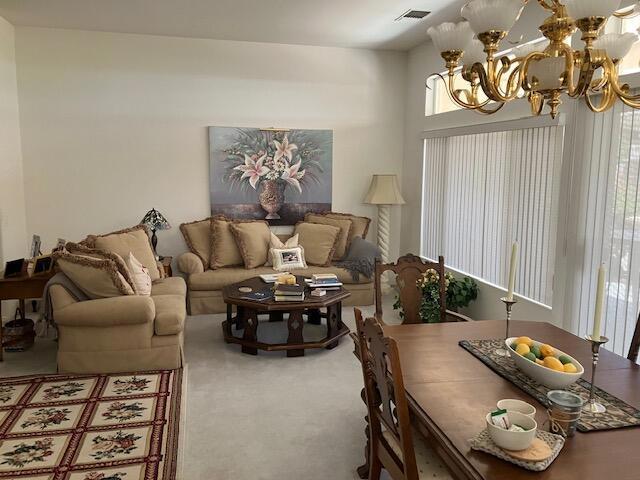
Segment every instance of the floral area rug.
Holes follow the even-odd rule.
[[[183,370],[106,375],[54,375],[17,377],[0,379],[0,478],[39,480],[166,480],[176,478]]]

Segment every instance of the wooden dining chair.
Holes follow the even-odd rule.
[[[368,459],[369,469],[368,480],[379,480],[383,467],[394,480],[444,479],[451,480],[451,476],[433,451],[426,446],[422,437],[411,428],[409,410],[403,380],[397,345],[394,339],[384,336],[381,325],[373,317],[363,320],[360,309],[355,309],[357,344],[362,368],[364,383],[364,395],[368,413],[369,442]]]
[[[451,322],[470,321],[470,318],[446,309],[446,290],[444,257],[440,256],[438,262],[430,262],[412,254],[407,254],[400,257],[396,263],[382,263],[376,259],[375,268],[375,318],[383,322],[381,278],[384,273],[388,271],[394,272],[396,276],[396,283],[398,287],[400,300],[404,313],[403,324],[422,323],[419,313],[422,300],[422,293],[416,282],[421,279],[423,274],[431,268],[439,274],[439,316],[441,322]]]
[[[640,350],[640,314],[639,314],[629,351],[627,358],[635,363],[637,362]]]

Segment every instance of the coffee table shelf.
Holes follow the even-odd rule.
[[[349,329],[342,321],[342,302],[351,295],[344,289],[328,292],[324,297],[311,297],[308,290],[305,300],[301,302],[276,302],[272,299],[259,301],[242,298],[247,295],[239,291],[239,287],[250,287],[254,292],[262,290],[270,286],[257,277],[222,288],[223,298],[227,306],[227,318],[222,324],[224,338],[227,343],[241,344],[243,353],[257,355],[258,350],[269,351],[286,351],[288,357],[303,356],[306,349],[331,349],[337,346],[341,338],[350,333]],[[268,343],[259,341],[257,335],[261,317],[267,317],[269,322],[287,321],[288,340],[283,343]],[[319,325],[322,319],[326,319],[327,333],[323,339],[304,342],[303,332],[305,323]],[[243,329],[242,338],[233,334],[234,329],[238,330]],[[304,277],[299,277],[298,282],[304,284]],[[236,311],[234,316],[234,305]]]

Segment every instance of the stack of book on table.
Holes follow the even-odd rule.
[[[305,279],[305,280],[310,288],[320,288],[326,290],[338,290],[343,286],[342,282],[340,282],[335,274],[315,274],[309,279]]]
[[[277,302],[298,302],[304,301],[305,297],[304,290],[304,286],[300,285],[293,285],[277,284],[276,288],[274,292],[274,300]]]

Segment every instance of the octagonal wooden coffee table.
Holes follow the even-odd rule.
[[[331,349],[337,346],[341,338],[349,333],[349,329],[342,321],[342,302],[351,295],[344,289],[329,291],[322,297],[314,297],[310,295],[310,289],[306,289],[304,302],[277,302],[271,298],[260,301],[243,298],[248,294],[239,291],[239,287],[250,287],[254,292],[267,290],[274,285],[265,283],[258,277],[223,287],[223,298],[227,306],[227,318],[222,324],[225,342],[241,344],[243,353],[257,355],[258,350],[271,351],[286,351],[288,357],[304,356],[304,349]],[[268,316],[268,322],[287,321],[288,337],[286,343],[267,343],[259,341],[257,336],[261,316]],[[322,323],[322,318],[326,319],[327,330],[326,337],[317,341],[304,341],[303,332],[306,317],[308,323],[318,325]],[[243,329],[242,336],[234,336],[233,329]],[[298,277],[298,284],[304,284],[304,277]]]

